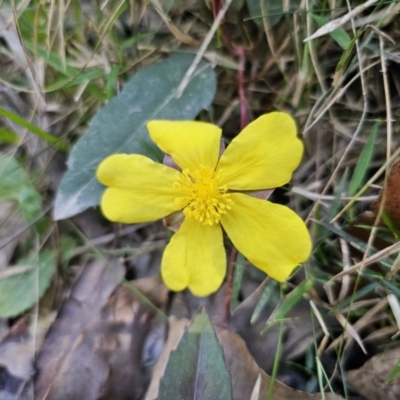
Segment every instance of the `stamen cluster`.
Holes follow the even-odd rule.
[[[180,192],[182,196],[176,198],[175,202],[183,211],[186,217],[193,218],[205,225],[211,225],[219,223],[221,216],[231,209],[232,201],[225,185],[220,184],[221,179],[220,175],[210,168],[201,165],[201,166],[193,172],[186,168],[182,173],[179,180],[174,183],[174,189]]]

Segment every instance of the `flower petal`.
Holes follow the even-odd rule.
[[[127,223],[134,223],[152,221],[162,218],[180,209],[175,203],[177,194],[173,187],[173,183],[178,179],[180,172],[155,162],[144,156],[138,155],[117,154],[106,158],[99,166],[97,170],[97,177],[100,182],[110,187],[106,189],[101,200],[101,209],[105,216],[111,221]]]
[[[302,142],[296,137],[296,126],[293,119],[287,113],[273,112],[261,116],[250,124],[236,137],[232,141],[223,154],[218,164],[217,170],[222,172],[224,182],[231,190],[254,190],[274,188],[285,184],[290,180],[292,173],[300,162],[303,150]]]
[[[226,256],[223,244],[222,230],[219,224],[210,226],[205,226],[191,218],[186,218],[180,229],[172,238],[163,255],[161,272],[164,282],[171,290],[180,291],[188,287],[193,294],[200,297],[206,296],[216,291],[222,284],[226,271]]]
[[[150,121],[147,125],[151,138],[159,147],[163,151],[171,156],[181,169],[187,168],[193,171],[197,169],[200,165],[214,169],[218,161],[221,133],[221,129],[213,124],[195,121],[156,121]]]
[[[232,193],[231,198],[234,203],[231,210],[222,216],[221,221],[223,227],[235,246],[250,262],[273,278],[281,282],[287,279],[298,264],[304,261],[309,257],[312,245],[308,231],[300,217],[287,207],[251,197],[240,193]]]

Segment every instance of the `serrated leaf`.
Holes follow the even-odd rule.
[[[4,318],[17,316],[34,305],[44,293],[50,284],[51,278],[55,270],[55,255],[53,251],[45,250],[36,255],[32,256],[20,260],[19,265],[2,270],[0,276],[0,317]]]
[[[204,308],[202,308],[195,316],[191,324],[179,343],[177,349],[171,353],[166,369],[165,373],[160,383],[157,400],[186,400],[190,399],[203,400],[227,400],[232,399],[231,378],[226,366],[223,350],[217,339],[213,326]]]
[[[351,38],[343,28],[340,27],[336,29],[329,33],[332,38],[338,43],[341,48],[345,50],[346,49],[350,46],[351,42]],[[313,14],[311,14],[311,16],[318,25],[320,27],[330,22],[328,18],[320,16]]]
[[[104,188],[95,177],[95,171],[99,163],[106,157],[115,153],[137,153],[156,159],[158,151],[150,139],[146,127],[146,122],[153,119],[191,120],[202,110],[209,106],[214,96],[216,88],[216,79],[215,74],[208,63],[201,61],[181,97],[176,98],[177,89],[194,58],[192,54],[179,54],[165,61],[154,64],[138,72],[126,85],[124,90],[97,113],[90,125],[89,129],[77,143],[71,152],[68,162],[69,168],[62,181],[56,197],[54,215],[55,220],[68,218],[92,206],[98,205]]]
[[[0,202],[12,200],[17,202],[21,210],[22,215],[27,222],[30,222],[40,214],[42,202],[41,197],[35,188],[29,176],[25,171],[13,157],[0,152]]]

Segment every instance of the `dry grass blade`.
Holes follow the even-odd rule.
[[[367,352],[363,343],[359,335],[356,330],[341,313],[335,313],[335,316],[339,322],[346,331],[348,335],[354,339],[358,344],[364,353],[366,354]]]
[[[334,276],[328,283],[336,280],[344,276],[375,263],[399,251],[400,251],[400,241],[368,257],[345,270]]]
[[[344,16],[329,22],[319,29],[312,35],[304,39],[304,42],[307,42],[324,35],[329,33],[342,26],[353,18],[360,14],[367,8],[378,2],[378,0],[370,0],[358,6],[346,14]]]
[[[208,47],[214,35],[221,23],[226,13],[232,2],[232,0],[227,0],[223,6],[220,10],[204,40],[201,46],[197,52],[196,56],[177,89],[176,97],[180,97],[187,86],[189,82],[192,75],[196,69],[200,61]]]

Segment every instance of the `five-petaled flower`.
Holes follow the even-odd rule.
[[[191,121],[150,121],[147,126],[152,139],[162,151],[170,155],[179,168],[172,168],[155,162],[145,156],[134,154],[118,154],[109,156],[98,166],[97,179],[107,187],[101,200],[102,213],[111,221],[127,223],[137,223],[157,220],[182,209],[185,218],[179,230],[172,238],[163,255],[161,270],[163,280],[171,290],[180,291],[188,287],[196,296],[206,296],[216,291],[222,283],[226,273],[226,255],[223,243],[223,228],[235,246],[250,262],[273,278],[281,282],[287,279],[297,265],[307,259],[311,250],[311,242],[305,223],[289,208],[250,196],[245,192],[278,187],[287,183],[301,159],[303,148],[302,142],[297,138],[295,123],[289,115],[280,111],[263,115],[251,123],[234,139],[220,157],[221,129],[213,124]]]

